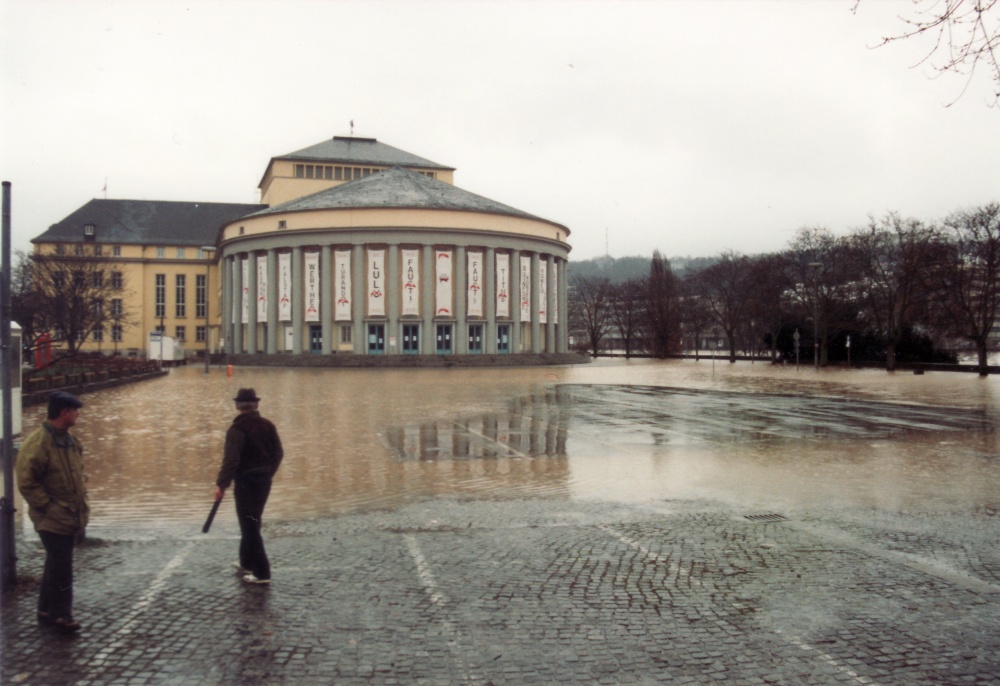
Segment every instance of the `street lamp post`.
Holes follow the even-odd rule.
[[[205,374],[209,374],[210,336],[209,314],[210,290],[209,286],[210,276],[210,267],[212,259],[212,255],[216,250],[215,246],[202,246],[201,249],[206,257],[206,270],[204,303],[205,307],[205,338],[204,342],[205,370]]]
[[[813,307],[814,335],[813,339],[814,345],[814,367],[815,371],[819,371],[820,343],[818,336],[818,276],[818,272],[824,265],[819,262],[811,262],[808,265],[812,271],[813,291]]]

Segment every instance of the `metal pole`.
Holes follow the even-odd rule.
[[[2,450],[4,485],[3,499],[0,503],[0,531],[2,535],[0,581],[4,590],[11,588],[17,582],[14,513],[14,466],[11,375],[11,260],[11,183],[5,180],[2,184],[2,236],[0,240],[0,270],[0,287],[2,306],[0,313],[0,354],[2,358],[2,371],[0,375],[0,385],[2,389],[3,413],[2,422],[3,431]]]
[[[209,374],[210,336],[209,316],[210,290],[209,284],[210,278],[211,255],[215,250],[215,246],[203,246],[201,249],[206,255],[208,259],[206,263],[206,273],[204,298],[205,302],[205,338],[204,342],[205,370],[205,374]]]

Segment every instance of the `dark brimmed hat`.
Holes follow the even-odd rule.
[[[240,388],[234,401],[238,403],[245,402],[257,402],[261,399],[257,397],[253,388]]]
[[[48,410],[50,416],[56,415],[64,409],[78,409],[83,407],[83,403],[76,397],[69,393],[61,391],[57,391],[50,394],[48,398]]]

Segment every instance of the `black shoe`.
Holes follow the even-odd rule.
[[[52,625],[56,628],[67,633],[75,633],[81,629],[81,625],[73,619],[69,617],[61,617],[52,621]]]

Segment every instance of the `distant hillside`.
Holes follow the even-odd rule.
[[[631,279],[639,279],[647,277],[650,271],[651,257],[634,256],[618,258],[608,257],[600,257],[589,260],[569,261],[569,277],[606,277],[613,283],[621,283]],[[677,276],[682,278],[689,272],[696,271],[717,262],[717,257],[699,257],[695,258],[689,257],[672,257],[668,259],[672,270]]]

